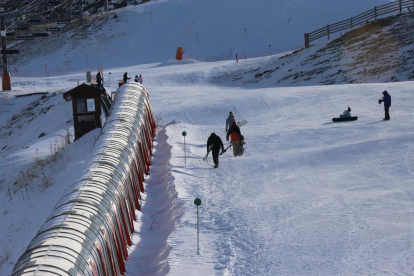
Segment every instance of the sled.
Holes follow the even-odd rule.
[[[354,121],[358,119],[358,117],[356,116],[352,117],[340,118],[332,118],[332,121],[335,122],[350,121]]]
[[[238,127],[241,127],[247,124],[247,120],[244,120],[238,123],[237,124]]]

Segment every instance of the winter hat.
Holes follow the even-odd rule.
[[[385,95],[387,92],[386,90],[381,93]]]
[[[237,124],[236,121],[232,121],[234,122],[231,124],[236,125]]]
[[[229,115],[233,115],[233,114],[230,110]]]
[[[215,136],[216,134],[215,133],[211,133],[211,136]]]
[[[349,107],[348,106],[348,111],[351,112],[351,108]]]

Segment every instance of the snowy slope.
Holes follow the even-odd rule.
[[[412,243],[413,198],[412,193],[413,165],[412,152],[413,126],[411,82],[391,85],[358,85],[265,89],[228,89],[209,87],[178,88],[175,94],[197,90],[211,96],[201,100],[196,108],[189,107],[188,100],[183,99],[184,110],[162,106],[164,118],[179,118],[182,122],[167,128],[167,134],[174,143],[172,162],[176,185],[185,207],[184,216],[169,240],[173,247],[170,255],[171,275],[376,275],[411,274],[413,267],[409,257],[413,254]],[[247,142],[244,157],[233,157],[228,153],[220,159],[220,169],[214,170],[211,164],[200,160],[206,151],[205,142],[210,133],[215,132],[223,138],[224,121],[229,110],[234,111],[237,120],[248,119],[249,123],[241,129]],[[382,122],[383,111],[376,101],[385,88],[393,95],[392,122]],[[203,201],[201,208],[201,256],[196,255],[195,207],[193,201],[198,195]],[[359,120],[351,123],[332,123],[330,119],[339,115],[349,105],[353,110],[352,114],[359,116]],[[184,167],[182,129],[187,130],[187,166]]]
[[[375,6],[389,2],[388,0],[344,1],[337,0],[331,1],[324,0],[312,1],[299,0],[291,1],[276,1],[261,0],[255,1],[237,0],[184,0],[180,1],[160,0],[113,11],[88,18],[81,28],[75,23],[68,26],[58,33],[49,38],[42,38],[35,43],[29,42],[17,47],[21,50],[21,54],[10,62],[10,66],[26,76],[39,75],[35,72],[44,72],[46,63],[50,74],[60,75],[72,70],[93,70],[102,65],[105,69],[157,62],[164,62],[175,57],[177,47],[182,46],[187,55],[203,58],[227,54],[232,50],[232,59],[235,53],[259,56],[277,53],[299,48],[304,45],[303,34],[314,30],[331,23],[354,16]],[[111,17],[116,13],[118,18]],[[106,20],[100,19],[107,16]]]
[[[142,70],[151,79],[159,79],[159,86],[148,86],[155,114],[166,123],[173,122],[161,128],[156,145],[156,156],[153,171],[162,175],[154,181],[148,180],[146,190],[156,192],[146,195],[137,234],[134,238],[137,246],[129,248],[131,257],[127,265],[128,275],[140,275],[133,272],[149,275],[220,275],[365,275],[373,274],[384,275],[408,273],[414,268],[409,261],[412,252],[412,179],[414,170],[412,156],[413,121],[411,83],[373,84],[287,88],[235,88],[215,85],[206,81],[217,69],[211,64],[188,64],[161,66],[151,69],[133,68]],[[234,112],[237,120],[247,119],[249,123],[241,129],[247,141],[245,156],[239,158],[227,153],[220,159],[220,168],[213,171],[211,163],[202,162],[207,138],[213,131],[224,139],[224,122],[229,110]],[[37,229],[35,224],[30,230],[26,237],[15,240],[9,234],[6,239],[13,254],[6,266],[9,272],[12,264]],[[393,97],[390,122],[383,122],[383,108],[376,102],[385,88]],[[203,202],[200,211],[201,255],[196,255],[196,231],[194,198],[198,196]],[[339,115],[347,106],[351,106],[353,115],[360,116],[357,122],[334,124],[330,119]],[[184,165],[182,131],[187,130],[186,149],[187,165]],[[183,214],[179,222],[171,215],[182,210]],[[218,68],[228,67],[229,72],[234,65],[221,63]],[[51,192],[50,199],[59,198],[60,192]],[[5,201],[2,208],[15,208]],[[158,198],[162,199],[163,205],[152,202]],[[70,85],[70,77],[60,85]],[[64,183],[71,182],[63,173]],[[182,202],[182,209],[173,206]],[[175,224],[177,229],[168,238]],[[159,182],[161,187],[149,188]],[[75,164],[68,164],[69,169],[74,169]],[[151,216],[160,213],[155,220]]]
[[[238,69],[231,72],[218,71],[214,79],[219,82],[224,79],[223,84],[230,80],[236,85],[247,85],[256,87],[277,86],[332,84],[363,83],[370,82],[387,82],[406,81],[414,78],[414,53],[413,49],[414,39],[414,31],[412,27],[414,20],[414,16],[411,12],[400,16],[394,16],[385,18],[348,32],[342,36],[326,44],[322,43],[309,48],[288,53],[280,58],[271,58],[257,66],[255,62],[249,62],[241,61]]]

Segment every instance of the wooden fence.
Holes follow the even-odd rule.
[[[405,8],[410,12],[410,7],[414,12],[414,0],[400,0],[392,2],[379,6],[377,6],[372,9],[358,15],[342,21],[333,24],[329,24],[325,27],[321,28],[309,33],[304,33],[305,39],[305,46],[307,49],[310,45],[310,42],[318,39],[322,37],[327,36],[328,40],[330,39],[330,34],[336,33],[347,29],[351,29],[357,26],[368,24],[372,20],[377,20],[377,18],[383,15],[391,13],[396,12],[402,13]]]

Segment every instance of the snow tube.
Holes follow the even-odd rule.
[[[352,117],[342,118],[332,118],[332,121],[335,122],[350,121],[354,121],[358,119],[358,117],[356,116]]]

